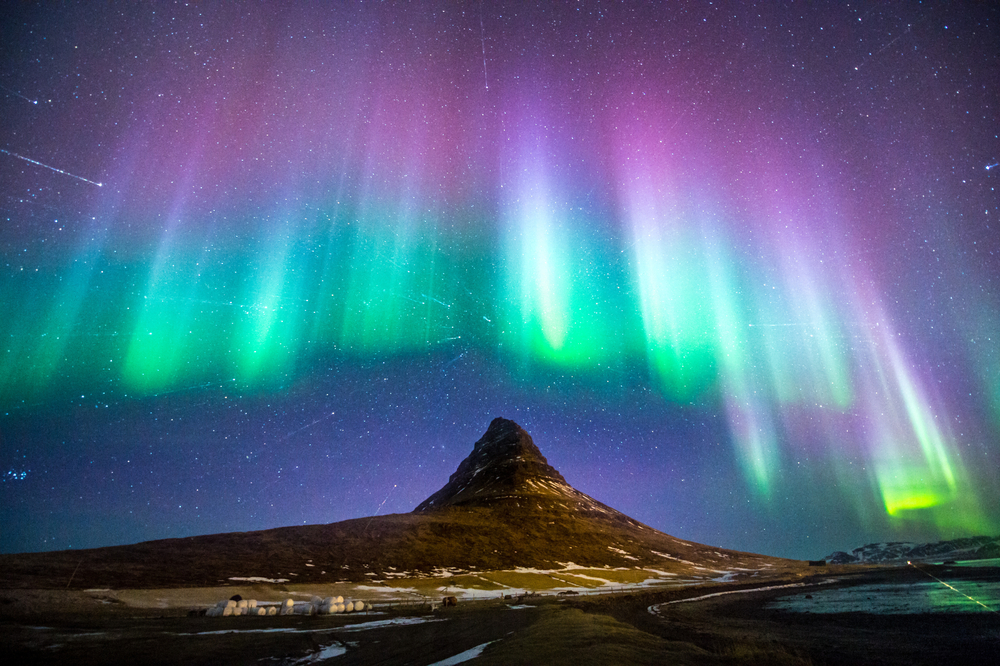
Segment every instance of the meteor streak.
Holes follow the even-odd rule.
[[[12,89],[5,86],[0,85],[0,89],[2,89],[34,105],[38,105],[39,101],[30,98]]]
[[[366,532],[371,523],[377,515],[389,498],[392,492],[397,486],[395,483],[393,487],[386,496],[386,497],[376,510],[375,514],[370,518],[363,531],[363,536]]]
[[[12,156],[61,174],[66,175],[79,180],[99,187],[103,187],[102,183],[93,181],[88,179],[48,165],[35,160],[1,148],[0,151],[10,156]]]

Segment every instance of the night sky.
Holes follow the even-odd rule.
[[[0,552],[76,549],[192,535],[318,523],[408,511],[444,484],[496,415],[518,421],[572,486],[656,528],[684,539],[778,556],[814,558],[874,541],[942,539],[1000,532],[1000,93],[1000,12],[992,2],[550,3],[3,3],[0,20]]]

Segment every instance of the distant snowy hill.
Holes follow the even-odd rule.
[[[987,559],[1000,557],[1000,535],[991,537],[983,536],[971,537],[933,543],[896,542],[869,544],[855,549],[849,553],[839,551],[826,556],[826,561],[832,564],[873,564],[897,562],[910,560],[925,561]]]

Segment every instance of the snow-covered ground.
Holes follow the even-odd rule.
[[[497,599],[507,596],[518,597],[528,594],[545,596],[610,594],[639,589],[684,587],[712,581],[725,582],[754,577],[762,572],[734,567],[726,569],[697,568],[678,572],[654,568],[590,567],[566,562],[553,569],[521,567],[505,571],[485,571],[453,569],[440,569],[429,575],[405,571],[394,571],[388,576],[362,583],[298,583],[252,575],[230,577],[228,585],[215,587],[162,589],[117,589],[95,588],[73,593],[91,604],[121,604],[133,608],[158,609],[181,608],[209,608],[237,593],[248,599],[256,599],[258,606],[276,606],[291,598],[298,602],[311,599],[342,596],[346,600],[362,601],[377,608],[414,604],[437,604],[445,596],[453,596],[465,601]]]

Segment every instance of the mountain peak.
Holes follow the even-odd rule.
[[[486,432],[474,445],[472,454],[463,462],[477,467],[505,465],[541,477],[550,477],[565,485],[565,480],[559,472],[549,465],[547,461],[528,433],[515,422],[501,417],[493,418]],[[456,474],[462,472],[460,466]]]
[[[609,517],[631,520],[570,486],[559,472],[549,464],[528,433],[515,422],[504,418],[494,418],[483,436],[474,444],[473,451],[460,464],[445,486],[421,503],[413,512],[420,513],[456,506],[470,507],[493,506],[512,503],[519,506],[530,499],[533,506],[567,510],[599,513]]]

